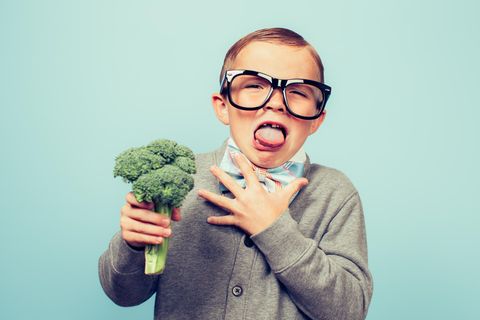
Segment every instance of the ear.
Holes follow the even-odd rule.
[[[312,120],[310,130],[310,135],[316,132],[317,130],[323,122],[326,115],[326,111],[324,110],[321,115],[321,116],[316,119]]]
[[[226,99],[221,95],[218,93],[214,93],[212,96],[212,105],[214,109],[215,113],[217,117],[223,124],[228,125],[229,125],[229,120],[228,107]]]

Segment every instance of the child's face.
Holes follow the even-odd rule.
[[[264,107],[258,110],[241,110],[232,106],[226,98],[217,93],[212,96],[212,102],[217,116],[222,123],[230,126],[230,133],[235,142],[242,152],[251,162],[260,167],[271,168],[279,166],[291,159],[302,146],[309,135],[315,132],[323,121],[324,114],[315,120],[303,120],[295,117],[287,111],[281,90],[276,89]],[[236,58],[233,65],[230,69],[242,69],[258,71],[279,79],[291,79],[296,78],[320,81],[318,67],[308,49],[263,42],[252,42],[242,49]],[[284,127],[285,134],[281,137],[277,131],[269,134],[281,142],[272,147],[259,142],[257,129],[265,122],[272,122]]]

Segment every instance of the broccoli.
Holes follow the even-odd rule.
[[[196,172],[195,157],[192,151],[188,148],[170,140],[160,139],[152,142],[146,146],[131,148],[123,152],[116,158],[114,170],[114,177],[121,176],[125,182],[132,183],[132,190],[138,202],[146,201],[154,203],[155,211],[160,214],[166,214],[170,219],[173,208],[180,207],[188,192],[193,189],[194,181],[191,175]],[[169,239],[165,238],[161,245],[147,245],[145,249],[145,274],[161,274],[165,267]]]

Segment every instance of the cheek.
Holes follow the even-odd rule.
[[[236,138],[236,142],[239,144],[242,144],[247,141],[251,139],[250,131],[251,131],[247,121],[244,121],[244,119],[231,118],[230,125],[230,132],[232,136]]]
[[[291,132],[293,137],[294,136],[296,140],[300,140],[303,141],[309,136],[311,131],[311,127],[310,123],[296,123],[298,124],[294,126],[292,132]]]
[[[233,128],[240,130],[250,130],[251,127],[254,121],[255,116],[254,112],[243,111],[232,108],[229,111],[230,126]]]

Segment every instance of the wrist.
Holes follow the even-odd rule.
[[[249,230],[245,230],[248,234],[253,235],[255,235],[269,228],[279,217],[280,216],[274,216],[276,217],[271,216],[273,217],[265,217],[262,219],[255,220],[250,227]]]

